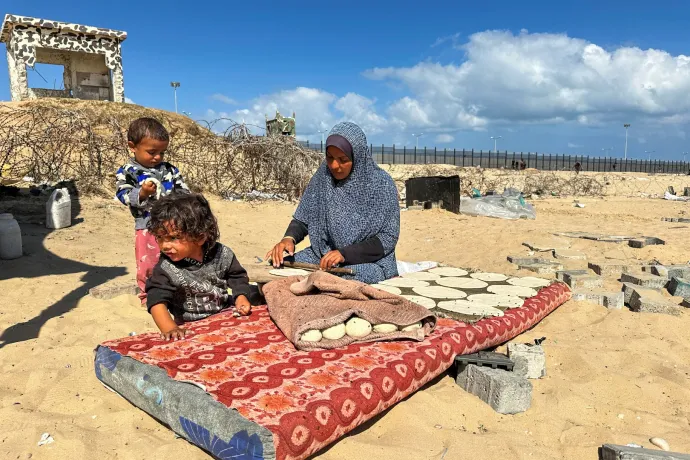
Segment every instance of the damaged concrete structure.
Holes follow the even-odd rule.
[[[0,29],[0,39],[6,46],[12,101],[21,101],[45,97],[57,97],[124,102],[124,83],[121,52],[121,44],[127,37],[127,32],[7,14]],[[36,63],[60,65],[64,67],[63,80],[64,89],[29,88],[26,67],[34,67]]]

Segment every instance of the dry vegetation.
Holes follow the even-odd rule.
[[[36,183],[75,180],[81,193],[112,196],[114,189],[114,173],[130,156],[126,143],[126,131],[130,122],[139,117],[147,116],[159,119],[169,131],[171,140],[166,159],[180,167],[192,189],[222,195],[245,195],[253,190],[280,195],[293,200],[301,195],[320,159],[318,152],[306,149],[288,137],[266,137],[250,135],[246,127],[227,120],[199,124],[186,117],[134,105],[102,102],[47,99],[33,102],[0,105],[0,178],[5,184],[29,175]],[[227,126],[220,134],[213,129],[219,126]]]

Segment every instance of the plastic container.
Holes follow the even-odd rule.
[[[22,256],[22,240],[20,227],[12,214],[6,213],[0,215],[0,259],[4,259],[6,260],[18,258]]]
[[[53,191],[46,204],[46,228],[57,229],[71,226],[71,200],[69,192],[67,188],[61,188]]]

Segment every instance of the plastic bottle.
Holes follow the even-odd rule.
[[[20,227],[12,214],[4,213],[0,215],[0,259],[15,259],[22,256],[22,240]]]
[[[53,191],[46,204],[46,228],[57,229],[71,226],[71,200],[68,189],[62,188]]]

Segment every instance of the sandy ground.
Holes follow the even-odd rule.
[[[617,311],[586,303],[568,302],[517,341],[545,336],[548,376],[534,383],[532,407],[526,414],[502,416],[473,396],[462,391],[447,374],[319,455],[324,459],[442,459],[464,458],[571,459],[596,458],[597,447],[606,442],[648,444],[651,436],[664,437],[674,450],[690,452],[690,333],[690,312],[678,317]],[[113,279],[134,279],[133,226],[128,211],[109,200],[82,200],[81,222],[71,228],[52,232],[35,223],[22,225],[26,256],[14,261],[0,261],[0,458],[39,459],[121,458],[126,459],[209,458],[203,451],[174,436],[171,431],[100,384],[93,373],[93,348],[102,340],[155,329],[149,315],[129,295],[102,302],[84,294],[88,288]],[[592,260],[619,259],[644,262],[656,257],[664,263],[686,263],[690,258],[687,243],[690,225],[662,222],[660,217],[683,216],[690,205],[647,199],[583,199],[584,209],[573,208],[570,199],[536,201],[538,217],[535,221],[508,221],[460,216],[438,211],[403,212],[399,259],[408,261],[433,260],[463,267],[511,273],[515,270],[506,260],[508,254],[527,254],[522,241],[548,236],[551,232],[579,230],[654,235],[667,241],[667,245],[635,250],[622,245],[571,239],[572,247],[588,254]],[[232,246],[243,263],[264,255],[286,227],[295,205],[280,203],[257,205],[212,201],[221,225],[222,241]],[[43,432],[49,432],[56,442],[40,448],[36,445]]]

